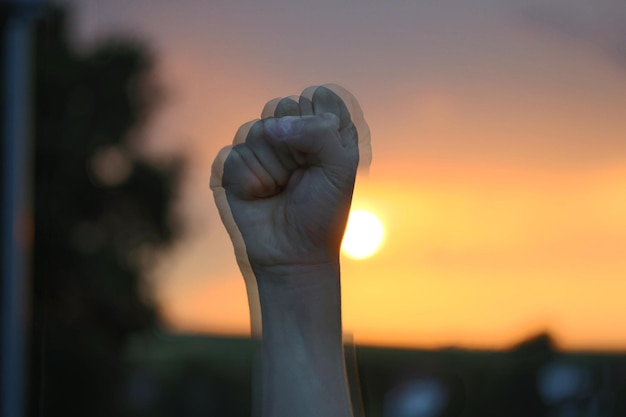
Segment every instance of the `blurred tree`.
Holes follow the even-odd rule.
[[[34,202],[35,237],[34,242],[34,363],[32,382],[39,398],[33,398],[31,414],[50,416],[108,416],[124,414],[121,389],[125,370],[122,360],[123,348],[130,335],[155,325],[156,315],[141,279],[145,266],[153,263],[155,249],[168,243],[175,236],[167,215],[177,169],[161,170],[143,162],[132,153],[125,138],[146,121],[157,97],[152,74],[152,57],[141,43],[134,40],[110,41],[85,54],[75,53],[68,40],[67,11],[52,7],[38,27],[35,47]]]

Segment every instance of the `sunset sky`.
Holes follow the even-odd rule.
[[[164,256],[154,277],[155,293],[168,327],[182,331],[245,334],[250,331],[246,295],[229,240],[218,217],[208,185],[212,160],[219,149],[231,141],[239,125],[258,116],[265,102],[274,97],[297,94],[308,85],[333,82],[347,88],[358,98],[372,133],[373,159],[369,175],[358,178],[353,207],[369,209],[380,217],[386,230],[382,248],[366,260],[342,259],[344,328],[361,344],[443,347],[505,348],[534,333],[548,329],[563,349],[626,349],[626,3],[617,1],[529,0],[386,1],[310,0],[178,0],[72,0],[75,22],[73,40],[82,49],[110,36],[132,35],[147,41],[158,59],[158,75],[167,90],[167,101],[143,132],[147,153],[154,156],[185,155],[190,165],[175,208],[185,221],[186,236]]]

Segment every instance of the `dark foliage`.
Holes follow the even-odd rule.
[[[54,8],[47,10],[37,29],[35,50],[34,101],[34,220],[35,226],[33,279],[34,293],[34,362],[32,382],[34,394],[32,414],[50,416],[110,416],[123,414],[120,389],[125,371],[122,356],[124,345],[132,334],[152,327],[156,320],[155,308],[142,293],[142,265],[150,263],[155,249],[174,238],[167,213],[174,179],[173,171],[162,171],[135,158],[126,143],[127,136],[145,122],[154,103],[150,83],[152,57],[141,43],[133,40],[109,42],[84,55],[72,50],[67,38],[68,21],[66,11]]]

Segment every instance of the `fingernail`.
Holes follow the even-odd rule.
[[[303,131],[304,125],[304,121],[301,117],[293,116],[280,117],[282,118],[272,119],[269,120],[267,126],[268,130],[274,135],[278,137],[292,137],[297,136]]]

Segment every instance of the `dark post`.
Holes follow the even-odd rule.
[[[27,154],[30,130],[29,104],[31,73],[30,60],[31,50],[31,24],[34,13],[41,1],[35,0],[0,1],[2,56],[1,70],[2,82],[2,111],[0,165],[2,202],[0,232],[1,298],[0,331],[0,415],[4,417],[23,417],[25,409],[27,340],[28,316],[28,274],[27,261],[29,250],[29,242],[25,235],[28,218],[27,191],[30,187],[27,182],[29,165]]]

